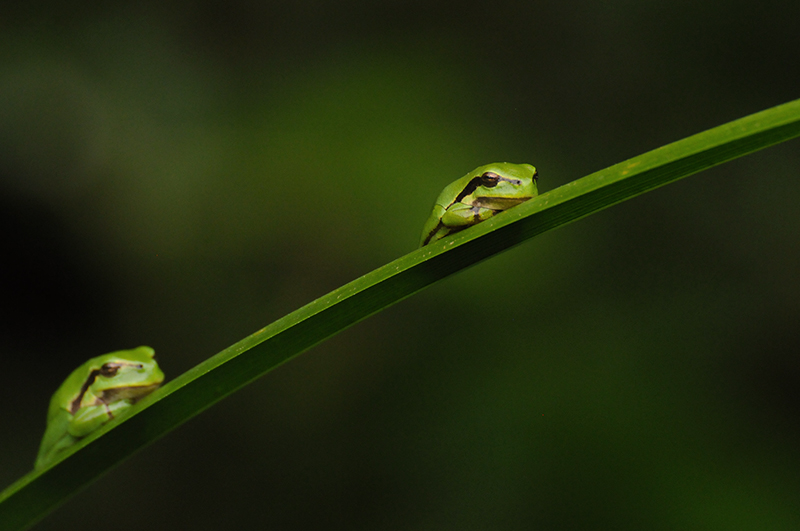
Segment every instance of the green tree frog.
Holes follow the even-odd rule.
[[[39,468],[50,463],[60,451],[72,445],[128,408],[138,399],[155,390],[164,381],[164,375],[154,359],[154,350],[146,345],[134,349],[114,352],[91,359],[73,371],[52,396],[48,411],[46,429],[34,467]]]
[[[495,163],[479,167],[447,186],[437,198],[431,214],[424,226],[420,243],[420,247],[481,222],[502,211],[517,205],[538,195],[536,168],[528,164]]]

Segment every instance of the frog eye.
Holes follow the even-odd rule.
[[[121,364],[117,363],[107,363],[100,367],[99,371],[102,376],[106,377],[110,377],[115,376],[121,367]]]
[[[500,179],[499,175],[493,172],[485,172],[481,177],[481,185],[490,188],[495,187],[498,183]]]

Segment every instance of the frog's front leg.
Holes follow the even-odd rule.
[[[492,217],[497,211],[488,208],[457,202],[451,205],[442,216],[441,220],[444,225],[451,228],[451,232],[463,229]]]
[[[129,408],[133,402],[129,400],[120,400],[109,404],[101,402],[96,405],[84,407],[77,411],[71,420],[68,429],[69,434],[75,437],[84,437],[101,426],[105,423],[112,419],[123,410]]]

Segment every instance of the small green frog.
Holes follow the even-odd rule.
[[[528,164],[495,163],[479,167],[447,186],[437,198],[431,214],[424,226],[420,243],[420,247],[481,222],[504,210],[508,209],[532,198],[538,194],[536,168]]]
[[[91,359],[72,372],[53,395],[48,410],[46,429],[35,464],[36,468],[46,466],[63,450],[98,428],[132,405],[138,399],[155,390],[164,381],[164,375],[154,359],[154,349],[142,346],[135,349],[114,352]]]

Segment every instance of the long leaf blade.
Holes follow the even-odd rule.
[[[27,528],[112,467],[218,401],[306,350],[377,312],[452,274],[535,236],[684,177],[800,135],[800,100],[795,100],[673,143],[577,180],[518,206],[475,227],[408,254],[318,299],[251,335],[180,376],[140,402],[126,418],[102,428],[76,445],[62,460],[43,470],[29,473],[0,494],[0,528],[10,531]]]

